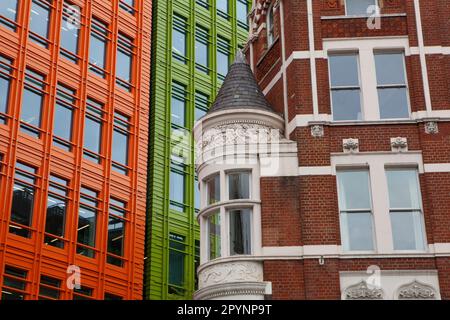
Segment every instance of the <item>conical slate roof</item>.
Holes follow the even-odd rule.
[[[236,58],[232,65],[213,104],[208,113],[230,109],[239,108],[244,109],[251,108],[274,112],[261,90],[242,51],[238,51]]]

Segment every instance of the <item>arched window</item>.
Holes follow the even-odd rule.
[[[266,19],[267,19],[266,23],[267,31],[267,35],[268,47],[269,47],[273,44],[274,40],[274,20],[273,7],[273,3],[269,8],[268,10]]]

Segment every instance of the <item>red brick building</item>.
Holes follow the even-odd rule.
[[[143,279],[148,139],[151,1],[137,0],[90,1],[80,0],[2,0],[0,6],[0,273],[1,299],[142,299]]]
[[[450,36],[450,2],[443,0],[257,0],[251,14],[251,33],[247,51],[250,67],[242,59],[235,62],[211,110],[196,126],[199,159],[197,169],[201,183],[202,207],[199,216],[202,233],[198,299],[242,298],[305,299],[450,299]],[[271,147],[262,150],[257,146],[262,140]]]

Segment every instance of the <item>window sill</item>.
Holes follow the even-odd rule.
[[[379,16],[371,15],[341,15],[337,16],[321,16],[321,20],[331,20],[350,19],[366,19],[376,17],[378,17]],[[396,17],[405,17],[408,15],[405,13],[398,13],[394,14],[381,14],[379,17],[383,18]]]
[[[343,126],[358,125],[362,126],[369,125],[383,125],[390,124],[388,125],[397,124],[417,124],[417,120],[414,120],[410,118],[406,118],[402,119],[397,119],[375,120],[353,120],[337,121],[333,120],[323,121],[309,121],[308,125],[312,125],[319,124],[333,126]]]
[[[225,209],[240,207],[250,207],[256,204],[261,204],[261,200],[243,199],[239,199],[237,200],[228,200],[215,203],[206,207],[202,209],[198,212],[197,217],[199,217],[207,215],[217,210],[222,207],[225,207]]]

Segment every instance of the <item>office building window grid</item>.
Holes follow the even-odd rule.
[[[109,189],[114,187],[132,211],[144,215],[142,201],[133,187],[142,180],[135,171],[145,162],[141,146],[131,146],[119,165],[126,167],[127,175],[112,173],[113,159],[114,112],[127,116],[129,141],[133,140],[130,132],[137,122],[144,126],[148,121],[141,114],[149,105],[147,92],[137,94],[134,89],[135,79],[149,72],[149,61],[144,55],[136,56],[142,47],[150,47],[150,37],[142,32],[148,23],[143,16],[149,14],[150,5],[140,0],[120,0],[108,5],[104,1],[54,0],[32,0],[26,1],[4,0],[0,5],[0,32],[12,38],[11,47],[0,49],[0,134],[2,141],[15,141],[14,145],[0,146],[0,155],[3,161],[14,161],[12,166],[1,165],[0,190],[6,194],[4,226],[8,241],[20,241],[31,247],[38,240],[39,262],[47,255],[59,260],[63,254],[73,257],[86,275],[93,271],[90,260],[107,258],[108,246],[107,242],[108,226],[107,208],[109,204],[103,197],[99,200],[97,212],[101,216],[96,227],[95,258],[75,253],[83,244],[77,244],[77,225],[80,202],[80,184],[101,194],[109,194]],[[104,288],[113,294],[125,298],[136,298],[137,293],[129,290],[128,281],[141,281],[137,278],[130,279],[135,264],[124,263],[121,269],[105,262],[106,274],[114,275],[113,280]],[[49,297],[39,294],[41,279],[34,267],[16,257],[13,264],[22,266],[39,285],[25,287],[24,299],[56,298],[56,292]],[[117,71],[116,55],[122,48],[122,34],[132,40],[132,61],[125,68],[129,73]],[[14,192],[27,191],[28,201],[26,215],[15,214],[19,205],[12,197]],[[133,230],[140,228],[132,215],[126,226],[132,231],[129,242],[143,236]],[[140,249],[133,246],[123,260],[134,262]],[[63,282],[59,299],[73,298]],[[34,173],[14,168],[15,161],[34,169]],[[53,225],[46,222],[48,211],[59,218]],[[103,298],[105,291],[94,290],[90,297],[94,299]],[[97,288],[99,279],[93,278],[85,284],[90,288]],[[115,81],[120,78],[130,85],[131,89],[121,88]],[[98,121],[98,125],[85,124],[87,117]],[[91,44],[91,32],[101,41]],[[134,134],[142,141],[148,137],[138,132]],[[133,15],[124,9],[128,3],[133,8]],[[53,278],[65,280],[66,266],[62,275]],[[54,275],[47,267],[46,276]],[[102,182],[112,179],[108,186]],[[92,180],[92,174],[100,178]],[[139,71],[133,68],[139,64]],[[105,92],[115,93],[108,96]],[[3,268],[0,273],[3,279]]]

